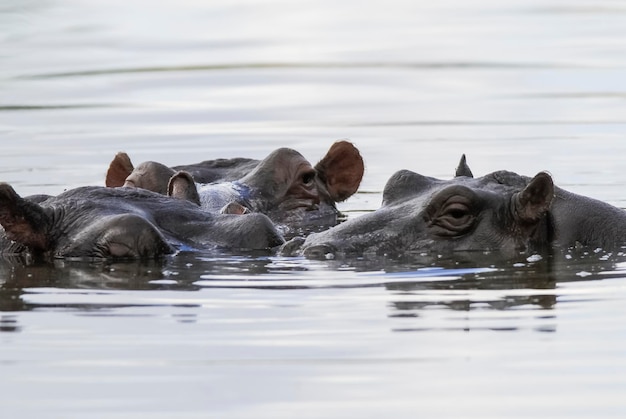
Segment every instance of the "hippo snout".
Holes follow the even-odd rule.
[[[315,245],[305,248],[303,252],[303,256],[310,259],[325,260],[330,259],[334,259],[337,252],[337,248],[331,245],[327,244],[318,244],[320,245]]]

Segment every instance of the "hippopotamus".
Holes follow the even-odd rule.
[[[336,224],[340,215],[334,203],[345,200],[357,191],[364,172],[363,160],[355,146],[348,141],[342,140],[333,144],[325,156],[313,167],[298,151],[288,148],[278,148],[261,161],[241,158],[210,160],[195,164],[171,167],[155,162],[144,162],[135,168],[126,153],[118,153],[110,164],[106,179],[106,185],[111,187],[120,186],[142,188],[194,202],[206,211],[214,213],[236,213],[259,212],[267,215],[286,232],[314,226],[319,230]]]
[[[541,253],[559,248],[564,249],[586,247],[610,251],[626,243],[626,211],[595,199],[572,193],[555,186],[549,173],[541,172],[532,177],[523,176],[509,171],[497,171],[475,179],[463,155],[453,179],[443,180],[425,176],[408,170],[401,170],[392,175],[384,188],[382,204],[379,209],[347,221],[326,231],[312,234],[305,239],[296,238],[286,243],[281,252],[285,255],[304,255],[311,258],[333,257],[338,255],[397,254],[413,252],[442,254],[452,252],[488,252],[508,258],[525,253]]]
[[[181,250],[228,249],[268,249],[282,244],[284,240],[267,216],[260,214],[235,215],[207,213],[192,203],[141,189],[87,186],[69,190],[57,196],[46,196],[20,197],[9,184],[0,183],[0,224],[4,229],[0,235],[0,252],[4,254],[29,254],[36,258],[48,259],[63,258],[155,258]]]

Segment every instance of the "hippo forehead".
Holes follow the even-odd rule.
[[[496,171],[479,178],[460,176],[449,180],[445,180],[424,176],[408,170],[403,170],[396,173],[390,178],[385,187],[383,193],[383,205],[387,205],[422,196],[430,195],[448,187],[457,185],[466,187],[476,191],[487,191],[502,194],[510,194],[522,190],[531,181],[529,177],[519,175],[513,172],[505,171]]]
[[[260,167],[268,168],[273,171],[279,171],[288,169],[289,167],[302,162],[309,163],[298,151],[288,148],[280,148],[275,150],[259,163]]]
[[[499,171],[493,172],[482,177],[477,179],[478,180],[484,182],[485,185],[500,185],[507,186],[511,188],[510,190],[520,190],[527,186],[531,179],[530,177],[520,175],[516,173],[508,171],[503,170]]]
[[[288,148],[279,148],[271,153],[257,165],[257,167],[244,177],[239,180],[239,182],[257,190],[267,190],[266,192],[273,194],[277,193],[282,189],[288,187],[296,175],[303,167],[312,169],[310,164],[298,151]]]

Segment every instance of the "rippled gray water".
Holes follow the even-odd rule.
[[[72,187],[102,183],[109,162],[117,151],[126,150],[136,162],[154,160],[173,165],[220,157],[263,157],[280,145],[296,148],[312,161],[321,158],[334,139],[350,138],[366,159],[366,174],[359,193],[339,207],[352,218],[379,206],[384,183],[393,172],[404,167],[433,177],[450,178],[462,152],[477,176],[502,168],[528,175],[547,169],[561,187],[626,207],[626,184],[623,173],[626,150],[626,5],[619,1],[379,1],[4,0],[0,5],[0,178],[22,194],[57,193]],[[214,417],[218,418],[543,417],[624,417],[626,410],[626,260],[622,254],[593,254],[501,262],[483,256],[471,262],[452,260],[381,259],[312,261],[263,255],[185,253],[152,263],[85,263],[58,261],[54,266],[0,261],[0,411],[3,417],[44,418]]]

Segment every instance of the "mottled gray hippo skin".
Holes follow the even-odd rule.
[[[313,167],[298,151],[288,148],[279,148],[260,161],[240,158],[215,160],[171,168],[155,162],[143,162],[135,168],[126,153],[118,153],[110,165],[106,179],[106,186],[123,186],[141,188],[191,201],[201,206],[204,210],[214,213],[237,213],[258,212],[268,215],[274,222],[291,230],[312,225],[323,229],[336,224],[339,216],[335,203],[345,200],[357,191],[364,172],[364,164],[359,152],[350,142],[341,140],[333,144],[323,158]]]
[[[406,170],[399,171],[391,177],[384,189],[382,206],[376,211],[347,221],[324,232],[312,234],[305,239],[296,239],[286,243],[281,252],[286,255],[301,254],[311,258],[323,258],[329,255],[398,254],[409,252],[433,252],[437,253],[487,251],[506,257],[512,257],[523,252],[543,252],[559,247],[564,248],[580,245],[611,250],[626,243],[626,211],[597,200],[569,192],[555,186],[548,173],[542,172],[532,178],[505,171],[499,171],[474,179],[463,157],[455,178],[444,180],[428,177]]]
[[[84,187],[73,189],[53,197],[41,196],[22,198],[5,182],[0,187],[0,223],[4,229],[0,235],[0,251],[5,254],[27,253],[45,259],[68,257],[85,258],[154,258],[183,249],[268,249],[284,243],[282,237],[268,218],[261,214],[235,215],[206,213],[192,203],[140,189],[124,188]]]

